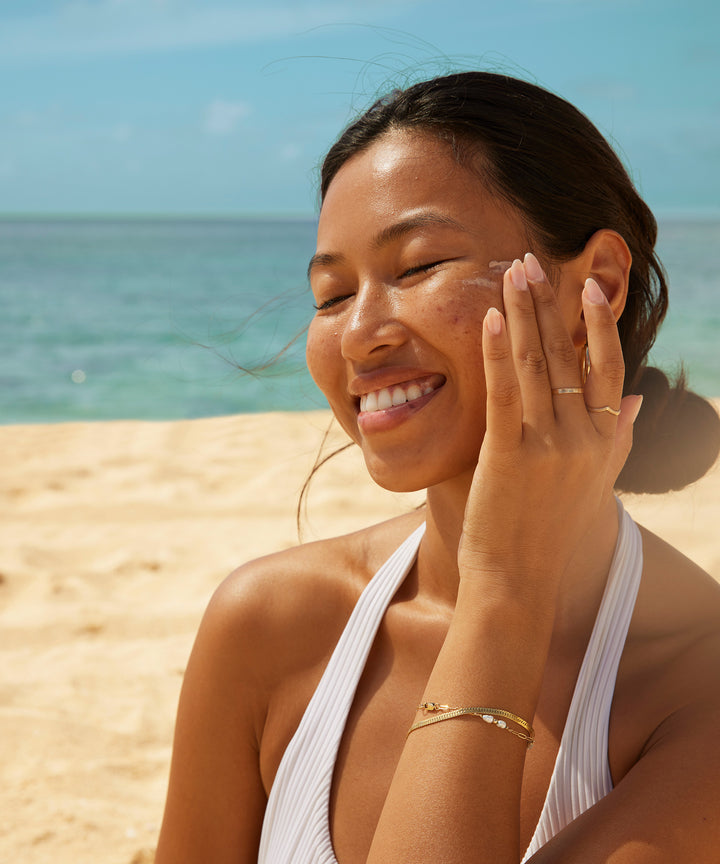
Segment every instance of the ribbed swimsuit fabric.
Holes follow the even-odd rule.
[[[258,860],[259,864],[338,864],[331,842],[329,815],[330,795],[336,757],[353,698],[377,632],[388,605],[413,564],[425,529],[423,524],[410,535],[375,574],[362,593],[339,640],[319,684],[283,756],[270,793],[265,814]],[[522,861],[526,861],[559,831],[613,789],[608,759],[608,725],[617,672],[639,586],[642,570],[642,540],[638,529],[618,500],[619,530],[615,551],[600,607],[579,673],[544,805],[534,834]]]

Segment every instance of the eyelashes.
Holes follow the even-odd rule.
[[[327,310],[331,308],[335,305],[347,299],[353,295],[339,295],[339,296],[331,298],[318,305],[312,304],[314,309],[317,311],[323,311]]]
[[[447,261],[447,259],[443,259],[417,265],[407,269],[397,278],[402,279],[406,279],[421,273],[429,272]],[[317,311],[325,311],[351,297],[351,293],[330,298],[319,304],[313,304],[313,308]]]
[[[446,262],[447,258],[419,265],[410,268],[400,275],[399,279],[407,278],[422,272],[427,272]]]

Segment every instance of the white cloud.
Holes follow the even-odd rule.
[[[206,108],[203,126],[205,132],[210,135],[221,136],[231,134],[242,120],[247,117],[251,110],[249,104],[242,102],[233,102],[215,98]]]
[[[0,60],[25,59],[51,59],[57,57],[172,50],[226,44],[242,44],[291,35],[328,23],[355,19],[359,11],[365,16],[371,12],[410,7],[422,0],[394,0],[390,3],[379,0],[367,0],[362,5],[353,0],[315,0],[293,3],[288,0],[260,5],[259,0],[231,3],[227,0],[202,4],[188,0],[69,0],[54,11],[25,17],[4,17],[0,10]]]

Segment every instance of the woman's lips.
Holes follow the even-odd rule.
[[[389,412],[403,406],[410,408],[421,407],[433,393],[445,384],[445,378],[441,375],[431,375],[401,382],[362,394],[359,403],[359,413],[367,420],[371,415],[383,412]]]
[[[365,436],[379,432],[389,432],[423,409],[428,403],[435,398],[445,384],[445,375],[424,375],[423,377],[404,381],[364,393],[359,398],[360,403],[357,418],[358,425]]]

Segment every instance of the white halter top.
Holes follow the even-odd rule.
[[[282,759],[269,796],[262,831],[258,864],[337,864],[331,840],[329,818],[330,791],[338,748],[354,695],[383,615],[397,590],[413,564],[424,532],[424,524],[405,540],[369,582],[358,601],[317,688]],[[620,527],[615,552],[600,607],[577,680],[543,809],[523,863],[564,827],[613,789],[608,760],[608,727],[616,676],[639,586],[642,569],[642,543],[639,530],[618,501]]]

